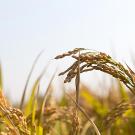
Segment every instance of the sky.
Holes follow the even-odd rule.
[[[21,1],[17,0],[1,0],[0,3],[0,60],[2,64],[4,80],[4,86],[6,94],[10,95],[12,100],[19,100],[29,71],[34,60],[37,55],[41,50],[45,50],[35,74],[37,75],[45,65],[49,59],[52,59],[53,57],[61,52],[69,50],[78,47],[83,47],[108,53],[113,56],[119,60],[123,61],[130,64],[130,58],[131,54],[135,54],[135,46],[134,48],[135,40],[135,1],[133,0],[56,0],[25,0]]]

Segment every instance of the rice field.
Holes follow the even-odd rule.
[[[75,61],[65,70],[58,74],[57,72],[53,74],[48,86],[43,95],[39,95],[40,87],[40,82],[43,76],[46,69],[38,76],[36,80],[31,89],[31,94],[28,98],[27,102],[24,102],[26,97],[26,93],[28,89],[29,82],[35,66],[42,52],[37,56],[28,75],[28,76],[20,102],[17,106],[9,102],[8,98],[4,95],[2,70],[0,67],[0,135],[134,135],[135,133],[135,73],[128,65],[124,65],[117,61],[107,54],[102,52],[94,51],[88,49],[82,48],[76,48],[58,55],[53,59],[60,62],[62,58],[63,59],[72,59]],[[108,74],[114,78],[116,78],[114,83],[112,83],[111,87],[107,96],[98,96],[80,81],[80,75],[84,73],[87,74],[92,71],[95,70]],[[55,91],[55,87],[52,86],[52,82],[57,75],[65,77],[62,83],[71,83],[72,79],[74,81],[75,89],[71,92],[67,92],[63,87],[63,95],[61,99],[57,100],[52,97],[52,92]]]

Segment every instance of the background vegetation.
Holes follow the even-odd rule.
[[[42,135],[92,135],[96,134],[99,135],[134,135],[135,127],[135,98],[134,100],[135,88],[134,73],[128,65],[124,66],[120,63],[114,60],[108,55],[104,53],[100,52],[93,51],[82,48],[78,48],[59,55],[54,58],[57,59],[61,59],[65,57],[70,57],[74,60],[73,64],[64,71],[59,74],[60,75],[66,74],[66,79],[62,82],[69,83],[73,79],[75,79],[75,83],[76,89],[69,93],[66,92],[63,86],[64,95],[58,100],[52,97],[52,92],[55,91],[55,87],[52,87],[52,82],[57,73],[54,73],[48,85],[48,87],[45,91],[44,95],[39,95],[40,87],[40,82],[42,78],[46,71],[46,69],[42,72],[36,80],[31,90],[31,94],[26,103],[24,103],[25,98],[27,89],[31,75],[36,64],[42,52],[36,58],[29,73],[20,104],[12,105],[4,95],[3,92],[2,69],[0,67],[0,134],[3,135]],[[84,72],[88,73],[88,72],[94,70],[98,70],[106,73],[111,75],[116,78],[115,83],[113,83],[109,89],[109,93],[105,96],[99,96],[94,92],[86,86],[80,82],[80,75]]]

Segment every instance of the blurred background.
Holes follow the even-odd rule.
[[[34,60],[40,51],[44,49],[44,53],[41,57],[38,63],[34,72],[33,78],[36,78],[37,76],[48,62],[51,58],[51,64],[47,74],[44,79],[44,83],[49,80],[49,77],[54,71],[56,67],[60,67],[61,70],[68,66],[66,66],[65,62],[60,64],[52,60],[56,55],[65,51],[78,47],[83,47],[91,49],[108,53],[116,59],[124,63],[126,63],[132,67],[133,57],[135,50],[134,44],[135,44],[135,1],[133,0],[75,0],[70,0],[66,1],[60,0],[25,0],[21,1],[15,0],[5,0],[0,2],[0,60],[2,65],[4,81],[5,94],[10,95],[10,99],[14,101],[20,101],[20,99],[26,79],[31,67]],[[92,83],[91,74],[83,77],[82,78],[88,85]],[[103,80],[100,75],[94,74],[99,80]],[[91,83],[89,82],[91,79]]]

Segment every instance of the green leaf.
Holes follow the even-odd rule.
[[[39,81],[41,80],[37,79],[34,84],[33,86],[31,95],[26,106],[25,111],[26,116],[30,115],[32,113],[34,102],[35,104],[35,94],[37,90],[39,85]]]
[[[40,109],[40,113],[38,114],[40,114],[38,122],[38,128],[37,126],[38,134],[36,135],[40,135],[40,124],[41,126],[43,116],[45,104],[48,96],[51,84],[55,76],[55,72],[56,73],[55,71],[49,83],[46,91],[44,95],[43,101]]]
[[[25,108],[25,112],[26,116],[30,115],[32,112],[32,110],[34,106],[33,106],[35,102],[36,98],[36,94],[39,86],[40,81],[45,73],[46,69],[46,66],[44,69],[36,80],[32,88],[32,90],[31,95]]]

